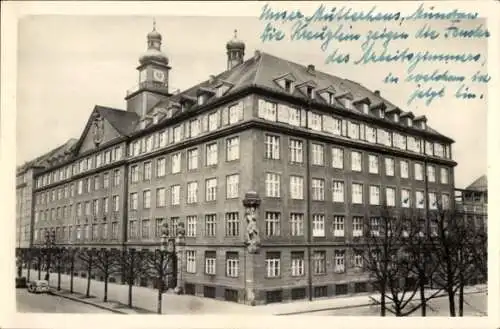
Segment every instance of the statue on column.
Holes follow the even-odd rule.
[[[246,218],[247,223],[246,236],[246,241],[247,249],[249,253],[258,253],[260,246],[260,238],[259,233],[256,216],[256,211],[255,207],[247,207]]]

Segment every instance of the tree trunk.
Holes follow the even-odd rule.
[[[386,307],[385,290],[385,282],[384,284],[383,282],[381,291],[380,312],[380,316],[385,317],[386,315]]]
[[[420,297],[421,303],[421,316],[424,317],[426,316],[427,301],[425,295],[425,272],[423,273],[421,273],[419,280]]]
[[[60,291],[61,289],[61,264],[59,264],[58,267],[58,281],[57,290]]]
[[[41,266],[42,258],[40,257],[39,256],[37,264],[38,270],[38,280],[42,279],[41,278],[41,268],[42,264]]]
[[[454,288],[449,286],[448,289],[447,294],[448,292],[449,308],[451,318],[456,316],[455,303],[455,297],[453,289]]]
[[[89,256],[87,276],[87,285],[86,296],[87,298],[90,297],[90,286],[91,282],[92,264],[92,257],[90,254]]]
[[[132,293],[133,279],[131,278],[129,278],[128,295],[128,307],[131,308],[132,308]]]
[[[158,295],[157,312],[158,314],[162,314],[162,288],[163,288],[161,283],[159,283],[158,291]]]
[[[460,277],[459,296],[459,316],[462,317],[464,316],[464,285],[463,276],[461,273]]]
[[[74,258],[75,254],[73,253],[72,252],[70,267],[70,293],[73,293],[73,289],[74,267],[74,263],[75,259]]]
[[[104,296],[103,301],[106,302],[107,302],[108,296],[108,284],[109,276],[107,272],[107,270],[104,274]]]
[[[51,254],[49,251],[47,258],[47,266],[46,271],[45,280],[49,282],[49,286],[50,284],[50,272],[51,258]]]
[[[27,267],[27,282],[31,281],[30,280],[31,264],[31,257],[28,258]]]

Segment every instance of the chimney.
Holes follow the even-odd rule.
[[[208,82],[210,83],[208,84],[212,84],[215,80],[215,76],[214,75],[210,75],[209,78]]]
[[[375,90],[374,93],[376,96],[380,96],[380,91],[379,90]]]
[[[310,63],[307,67],[307,72],[311,74],[314,74],[315,70],[315,66],[311,64]]]

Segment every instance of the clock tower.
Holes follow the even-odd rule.
[[[161,34],[156,31],[156,22],[153,22],[153,30],[147,34],[147,50],[139,59],[140,64],[137,68],[139,73],[137,86],[133,90],[129,90],[125,99],[127,103],[127,111],[131,111],[136,112],[141,118],[145,115],[147,111],[159,101],[167,98],[171,95],[168,87],[170,66],[168,58],[161,50],[161,46],[162,38]]]

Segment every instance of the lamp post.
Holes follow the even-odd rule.
[[[47,256],[47,268],[45,278],[46,281],[49,281],[50,276],[51,256],[52,251],[55,246],[55,232],[53,229],[51,232],[47,231],[45,234],[45,245]]]
[[[169,273],[168,265],[169,255],[175,255],[175,239],[168,239],[168,233],[169,235],[168,227],[165,222],[162,228],[162,233],[160,239],[159,262],[156,263],[158,275],[158,292],[157,313],[162,315],[162,294],[167,291],[169,287],[168,283],[165,283],[165,277],[167,273]]]
[[[183,267],[182,263],[184,258],[184,248],[186,243],[185,240],[185,230],[184,223],[178,223],[177,230],[175,240],[170,242],[173,247],[173,254],[175,254],[174,262],[176,262],[176,266],[174,266],[177,273],[175,273],[176,277],[176,285],[173,291],[177,294],[182,294],[183,292],[182,267]]]

